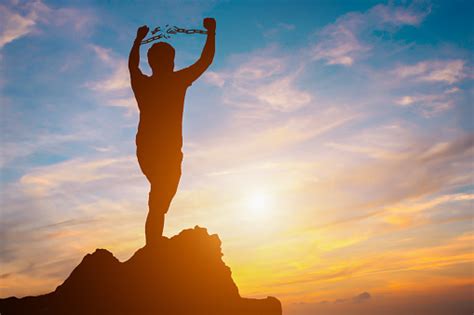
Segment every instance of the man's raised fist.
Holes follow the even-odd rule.
[[[145,38],[149,31],[149,30],[148,26],[144,25],[140,27],[139,27],[137,31],[137,39],[142,40]]]
[[[205,18],[203,21],[203,25],[207,30],[207,31],[212,33],[215,32],[216,26],[216,22],[214,18]]]

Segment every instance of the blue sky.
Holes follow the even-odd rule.
[[[40,294],[56,287],[85,253],[104,246],[126,260],[143,242],[143,224],[146,213],[147,183],[136,162],[134,142],[138,117],[130,87],[126,62],[138,25],[161,26],[168,24],[201,29],[204,16],[217,18],[216,56],[213,65],[187,92],[184,119],[184,165],[180,188],[169,213],[164,234],[171,235],[198,224],[221,236],[226,261],[231,267],[242,294],[249,296],[278,295],[295,315],[308,311],[294,306],[301,302],[309,303],[310,312],[318,309],[321,300],[349,299],[367,290],[371,294],[373,311],[400,298],[435,291],[452,302],[472,280],[472,152],[474,139],[472,100],[473,4],[469,1],[183,1],[9,1],[0,3],[1,201],[1,235],[2,295]],[[202,35],[177,35],[168,41],[176,48],[177,69],[196,61],[206,38]],[[142,68],[147,74],[146,47],[142,47]],[[447,283],[446,287],[434,285],[440,281]]]

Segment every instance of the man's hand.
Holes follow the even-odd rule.
[[[203,21],[203,25],[204,27],[208,32],[209,33],[215,33],[216,26],[216,22],[214,18],[205,18]]]
[[[149,31],[149,30],[148,26],[144,25],[140,27],[139,27],[137,31],[137,34],[136,39],[140,41],[141,41],[145,38]]]

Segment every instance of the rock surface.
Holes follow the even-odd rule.
[[[183,314],[204,315],[249,315],[253,314],[266,315],[276,315],[282,313],[280,301],[271,297],[261,300],[241,298],[237,287],[231,278],[231,270],[222,262],[221,243],[217,235],[209,235],[206,229],[197,227],[184,231],[170,239],[164,238],[160,245],[154,248],[146,247],[140,249],[127,261],[121,263],[111,253],[104,249],[98,249],[92,254],[88,254],[65,281],[53,292],[45,295],[34,297],[0,299],[0,311],[1,315],[22,314],[154,314],[179,315]]]

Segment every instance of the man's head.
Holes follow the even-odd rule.
[[[172,72],[174,69],[174,63],[175,51],[173,47],[169,44],[164,42],[158,42],[153,45],[148,51],[147,55],[149,64],[152,69],[153,73],[161,73]]]

